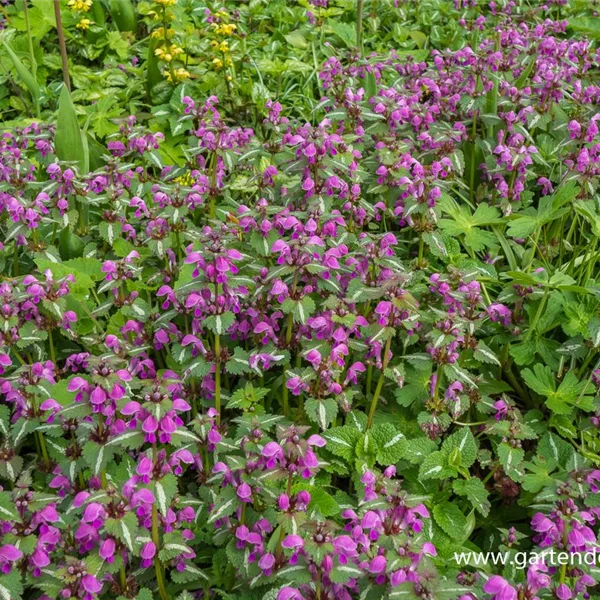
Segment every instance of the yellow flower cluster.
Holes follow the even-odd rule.
[[[83,31],[88,29],[92,22],[88,19],[86,18],[82,18],[79,23],[77,23],[76,27],[81,30]]]
[[[151,33],[151,38],[158,41],[154,50],[155,56],[168,65],[163,71],[165,78],[171,83],[177,83],[185,80],[190,77],[190,73],[184,68],[175,66],[175,62],[178,58],[182,63],[182,57],[185,53],[184,49],[173,40],[176,34],[175,29],[168,26],[168,22],[173,21],[176,16],[168,9],[176,4],[176,0],[154,0],[153,10],[148,13],[155,21],[161,21],[162,25],[155,28]]]
[[[171,13],[165,11],[165,13],[163,16],[162,12],[158,12],[154,10],[148,12],[148,16],[150,16],[153,20],[158,21],[162,21],[163,19],[167,20],[172,21],[175,19],[175,15]]]
[[[167,80],[171,83],[175,83],[187,80],[190,76],[190,74],[185,68],[179,68],[172,71],[168,70],[165,71],[165,76]]]
[[[229,23],[230,15],[225,9],[222,8],[212,14],[218,22],[213,22],[210,26],[216,39],[212,39],[210,43],[215,52],[216,56],[211,61],[215,69],[220,70],[232,66],[231,50],[228,39],[222,39],[235,36],[238,28],[236,24]],[[225,76],[228,81],[232,80],[232,76],[228,74]]]
[[[88,12],[91,8],[93,3],[92,0],[69,0],[67,4],[72,11]]]
[[[227,41],[219,42],[215,40],[211,40],[211,45],[220,52],[226,55],[229,51],[229,44]]]
[[[238,27],[234,24],[224,23],[213,23],[212,26],[216,34],[224,36],[230,36],[234,34]]]
[[[215,40],[211,40],[211,44],[214,49],[222,54],[222,58],[216,57],[211,60],[216,69],[220,69],[226,66],[228,67],[232,65],[232,61],[229,54],[230,52],[229,43],[226,41],[219,42]]]
[[[189,172],[185,174],[174,179],[173,181],[178,184],[183,186],[190,187],[195,184],[195,180],[191,174],[191,172]]]
[[[170,63],[175,57],[183,52],[183,48],[177,46],[173,44],[168,47],[160,47],[155,50],[155,55],[165,62]]]
[[[226,66],[230,66],[232,65],[232,61],[230,57],[226,56],[224,60],[221,59],[216,57],[212,59],[212,62],[216,69],[222,69],[224,65]]]
[[[169,39],[175,35],[175,30],[171,28],[166,29],[163,27],[158,27],[152,31],[151,36],[154,39],[165,39],[165,38]]]

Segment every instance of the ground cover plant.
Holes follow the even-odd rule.
[[[575,557],[597,551],[600,468],[600,173],[599,3],[579,0],[269,0],[199,2],[190,0],[19,0],[0,4],[0,268],[0,599],[161,600],[227,599],[286,600],[527,600],[600,598],[600,569]],[[457,553],[501,552],[505,562],[456,561]],[[574,560],[558,565],[551,556],[562,551]]]

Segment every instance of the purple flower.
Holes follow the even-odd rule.
[[[111,564],[114,560],[114,556],[116,545],[114,539],[109,537],[104,541],[100,547],[99,552],[100,557]]]
[[[494,575],[483,585],[483,590],[487,593],[492,595],[492,600],[517,600],[517,590],[509,584],[505,579],[498,575]]]
[[[305,598],[297,589],[289,587],[283,587],[279,592],[277,596],[277,600],[305,600]]]
[[[304,546],[304,540],[298,535],[289,535],[282,541],[281,546],[284,548],[289,549],[293,549],[295,550]]]
[[[491,304],[487,309],[488,314],[492,322],[499,322],[506,326],[510,326],[512,319],[512,314],[509,308],[501,304],[495,303],[497,304]]]
[[[0,547],[0,568],[4,574],[8,573],[11,569],[11,563],[21,559],[24,553],[14,546],[9,544],[6,544]]]
[[[142,566],[147,568],[151,565],[155,555],[156,555],[156,546],[153,541],[148,541],[143,545],[141,550],[140,555],[142,559]]]
[[[266,553],[259,559],[258,565],[263,571],[265,575],[270,574],[271,570],[275,563],[275,556],[271,553]]]
[[[240,500],[244,502],[252,502],[252,489],[247,483],[243,483],[238,486],[237,491],[237,495]]]
[[[368,569],[370,573],[375,574],[379,574],[384,572],[386,568],[387,564],[386,558],[381,555],[373,558],[369,564]]]
[[[93,575],[87,574],[82,577],[81,582],[83,589],[91,594],[96,594],[100,592],[102,588],[102,585]]]
[[[555,593],[556,597],[560,600],[570,600],[574,597],[572,591],[566,584],[562,583],[556,588]]]

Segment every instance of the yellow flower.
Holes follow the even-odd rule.
[[[222,24],[218,25],[214,23],[215,27],[215,32],[220,35],[229,36],[233,34],[238,27],[234,24]]]
[[[222,60],[218,58],[214,58],[212,61],[216,68],[218,69],[222,68],[223,64],[223,62]]]
[[[224,41],[219,44],[219,51],[223,53],[225,53],[229,52],[229,45],[227,41]]]
[[[154,0],[156,3],[162,5],[166,7],[175,5],[176,1],[177,0]]]
[[[164,47],[156,48],[154,53],[162,60],[167,62],[171,62],[177,55],[183,53],[183,49],[172,44],[168,49]]]
[[[174,80],[169,69],[165,73],[167,80],[172,83],[180,81],[184,81],[190,77],[190,73],[183,68],[178,68],[173,71]]]
[[[87,12],[91,9],[92,5],[92,0],[69,0],[68,5],[72,10],[76,11]]]
[[[83,18],[77,23],[76,27],[82,30],[87,30],[92,22],[88,19],[87,18]]]
[[[181,185],[186,186],[192,186],[195,182],[195,181],[190,172],[187,173],[174,179],[173,181]]]
[[[151,36],[154,39],[164,39],[165,37],[165,31],[163,27],[158,27],[152,31]],[[175,30],[170,28],[166,30],[166,37],[169,38],[173,37],[175,34]]]

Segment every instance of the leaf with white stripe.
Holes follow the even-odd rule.
[[[158,506],[161,513],[166,516],[167,512],[178,489],[177,482],[177,478],[172,474],[168,474],[158,481],[154,481],[154,493],[157,500]]]

